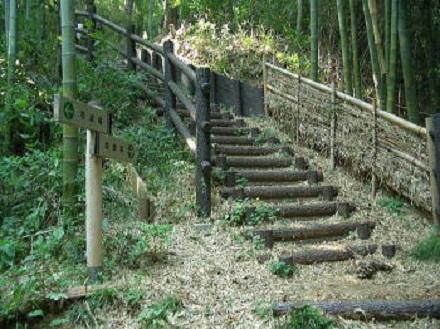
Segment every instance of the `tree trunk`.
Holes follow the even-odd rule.
[[[344,0],[337,0],[338,21],[339,25],[339,29],[341,41],[342,54],[343,64],[344,88],[344,90],[347,94],[352,95],[353,93],[353,89],[352,80],[349,51],[348,36],[346,24],[346,17],[344,7]]]
[[[392,0],[391,10],[390,31],[389,58],[388,66],[387,83],[387,104],[386,108],[388,112],[396,113],[395,109],[396,93],[396,75],[397,59],[398,19],[398,0]]]
[[[315,81],[319,81],[318,70],[318,16],[318,12],[319,0],[311,0],[310,3],[311,16],[310,20],[311,20],[310,26],[311,30],[311,79]]]
[[[401,60],[402,64],[402,70],[404,81],[407,114],[409,121],[418,124],[420,120],[417,98],[415,75],[413,71],[412,54],[410,40],[410,32],[407,26],[406,13],[407,6],[406,5],[406,0],[399,0],[399,14],[398,24]]]
[[[177,25],[177,8],[174,7],[171,0],[165,0],[165,29],[167,33],[171,33],[170,25],[173,25],[175,28]]]
[[[75,60],[74,35],[74,11],[73,0],[62,0],[60,9],[62,32],[62,59],[63,81],[63,95],[70,98],[74,99],[76,95],[76,83]],[[71,205],[74,201],[75,191],[75,183],[78,167],[78,129],[68,125],[63,125],[63,203],[67,206]]]
[[[377,49],[375,44],[372,24],[371,17],[368,5],[368,0],[362,0],[363,10],[365,19],[366,27],[368,42],[370,53],[370,57],[372,68],[373,78],[376,90],[376,94],[378,99],[379,106],[383,108],[386,104],[385,105],[386,97],[386,91],[383,85],[382,86],[381,72],[378,58]]]
[[[350,5],[351,27],[351,34],[352,52],[352,56],[354,80],[354,90],[356,98],[362,99],[362,83],[360,70],[360,66],[358,46],[357,19],[356,6],[357,0],[350,0],[349,5]]]
[[[346,318],[367,321],[373,318],[377,320],[401,320],[428,317],[435,318],[440,318],[440,300],[334,300],[332,301],[300,301],[293,304],[287,304],[281,303],[274,305],[274,315],[280,315],[285,314],[292,310],[301,308],[306,305],[322,309],[326,313],[330,315],[337,315]]]

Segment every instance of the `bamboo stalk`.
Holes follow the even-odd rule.
[[[301,75],[298,75],[298,79],[297,82],[298,86],[297,91],[297,105],[296,107],[297,111],[296,133],[296,141],[297,145],[299,145],[300,135],[300,127],[299,120],[301,105],[300,97],[301,95]]]

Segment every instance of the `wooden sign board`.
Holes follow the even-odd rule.
[[[133,143],[122,141],[114,137],[104,134],[97,134],[97,140],[96,155],[100,157],[114,159],[122,162],[126,162],[133,163],[136,159],[136,153],[135,148]]]
[[[88,129],[98,132],[109,134],[111,130],[110,114],[100,109],[63,96],[58,94],[54,95],[54,116],[56,121],[67,124],[79,127],[79,128]]]

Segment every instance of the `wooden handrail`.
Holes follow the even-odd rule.
[[[141,37],[135,34],[131,34],[131,39],[144,46],[153,50],[162,55],[164,54],[163,48],[160,46],[147,41],[148,40],[145,40]]]
[[[196,142],[194,141],[192,136],[187,128],[176,111],[172,109],[169,109],[171,119],[173,122],[178,131],[191,151],[194,156],[196,153]]]
[[[143,62],[137,58],[132,56],[131,61],[134,63],[144,70],[153,75],[158,79],[162,81],[164,80],[164,76],[163,73],[155,69],[151,66]]]
[[[168,84],[173,93],[177,96],[185,107],[190,113],[192,119],[195,121],[196,117],[196,108],[195,106],[188,97],[187,97],[176,83],[172,81],[171,80]]]
[[[179,58],[173,54],[168,54],[168,57],[171,62],[177,67],[194,83],[195,83],[196,79],[196,73],[186,64]]]

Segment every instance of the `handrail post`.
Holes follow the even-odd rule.
[[[90,19],[92,23],[90,32],[89,30],[88,32],[87,45],[87,61],[92,62],[94,59],[93,53],[94,43],[94,39],[90,34],[96,31],[96,25],[97,27],[96,21],[94,17],[97,11],[96,6],[94,3],[94,0],[89,0],[87,4],[87,11],[89,15],[89,19]]]
[[[132,58],[136,56],[136,44],[134,40],[132,40],[131,35],[136,33],[135,32],[135,24],[131,24],[126,27],[126,32],[127,46],[126,50],[127,62],[127,69],[130,70],[136,70],[136,65],[132,62]]]
[[[165,109],[165,113],[166,125],[168,129],[172,129],[173,125],[170,114],[170,109],[176,110],[176,97],[172,91],[169,85],[169,81],[175,81],[175,70],[169,58],[169,54],[174,54],[174,43],[170,40],[166,40],[163,45],[165,64]]]
[[[426,119],[427,139],[427,145],[429,161],[431,188],[432,205],[432,209],[433,223],[438,226],[440,225],[440,114],[436,114]]]
[[[211,214],[211,167],[210,158],[211,152],[210,129],[210,86],[209,82],[210,78],[210,72],[209,68],[197,68],[196,71],[196,153],[196,203],[198,207],[198,217],[209,217]]]

